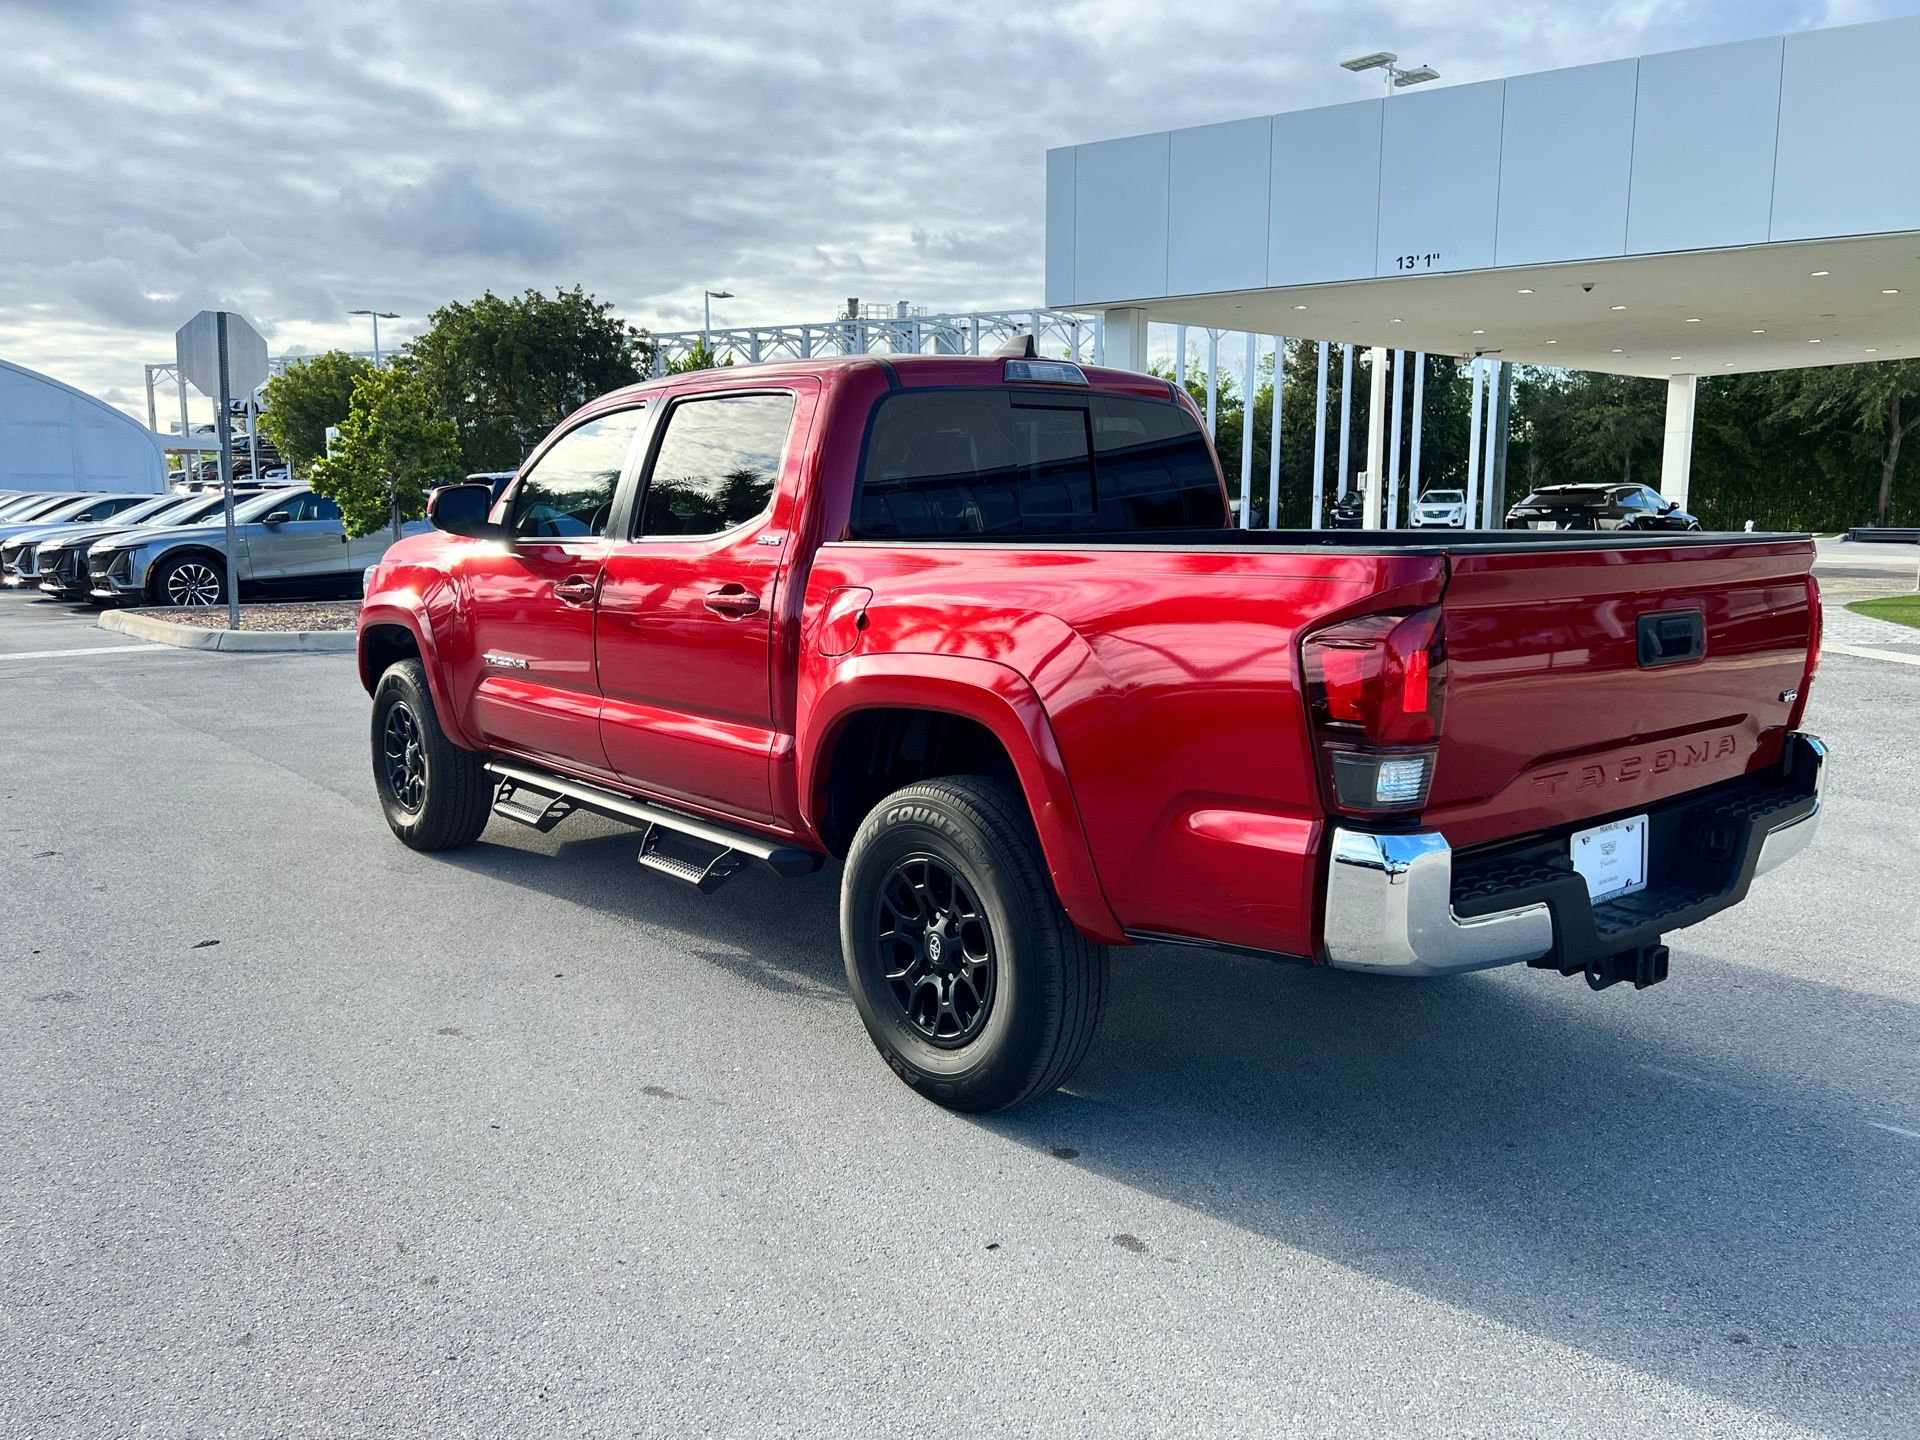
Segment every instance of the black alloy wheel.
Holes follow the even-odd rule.
[[[388,708],[383,732],[382,763],[385,783],[395,803],[409,814],[418,813],[425,800],[427,782],[427,762],[418,722],[411,709],[404,701],[397,701]]]
[[[884,964],[884,978],[898,1011],[920,1036],[943,1049],[964,1046],[980,1032],[993,1006],[997,966],[991,927],[977,898],[954,868],[933,854],[919,851],[896,862],[881,884],[874,908],[873,926]]]

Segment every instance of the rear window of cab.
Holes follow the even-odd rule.
[[[1225,499],[1213,458],[1199,425],[1178,404],[1111,395],[998,387],[897,392],[881,400],[870,427],[851,526],[857,538],[947,538],[1224,527]]]

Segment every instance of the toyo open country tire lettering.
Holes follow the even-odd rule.
[[[895,792],[867,815],[850,848],[843,875],[840,914],[844,961],[854,1001],[873,1043],[903,1081],[944,1106],[973,1113],[1002,1109],[1065,1084],[1089,1049],[1107,993],[1106,950],[1082,937],[1062,911],[1050,882],[1026,806],[1017,791],[998,781],[965,775],[912,785]]]
[[[493,787],[483,756],[454,746],[440,726],[420,660],[408,658],[389,667],[376,685],[370,730],[372,769],[382,810],[393,833],[408,847],[426,852],[453,849],[471,844],[483,831],[491,814]]]

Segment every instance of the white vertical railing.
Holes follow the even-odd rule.
[[[1269,501],[1267,516],[1268,528],[1278,528],[1280,504],[1281,425],[1285,360],[1285,338],[1280,336],[1273,336],[1275,351],[1272,402],[1270,420],[1271,433],[1270,438]],[[1248,408],[1248,424],[1251,429],[1251,407]]]
[[[1310,528],[1317,530],[1324,526],[1324,476],[1326,445],[1325,426],[1327,403],[1328,359],[1328,342],[1322,340],[1318,345],[1317,388],[1315,416],[1314,460],[1312,486],[1312,508]]]
[[[1408,510],[1410,518],[1420,493],[1422,426],[1424,392],[1425,352],[1415,352],[1414,369],[1408,487]]]
[[[1334,497],[1337,502],[1347,489],[1350,479],[1350,424],[1354,345],[1348,342],[1344,347],[1340,404],[1340,429],[1337,472]]]
[[[1389,529],[1399,528],[1400,501],[1401,497],[1400,460],[1403,435],[1403,409],[1401,398],[1408,351],[1399,348],[1393,352],[1390,398],[1391,413],[1390,446],[1387,458],[1387,468],[1389,479],[1384,526]]]
[[[1220,331],[1209,327],[1208,332],[1207,365],[1206,422],[1209,435],[1217,434],[1218,376],[1218,343]]]
[[[1254,427],[1253,408],[1254,381],[1256,370],[1256,335],[1250,332],[1246,336],[1245,364],[1243,384],[1243,412],[1241,458],[1241,505],[1240,524],[1243,529],[1251,529],[1251,495]]]
[[[1471,363],[1471,391],[1468,470],[1466,493],[1466,514],[1470,519],[1479,512],[1479,500],[1481,476],[1483,383],[1484,375],[1482,358],[1476,357]]]

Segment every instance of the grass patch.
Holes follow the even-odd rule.
[[[1903,595],[1850,602],[1846,607],[1855,613],[1920,629],[1920,595]]]

